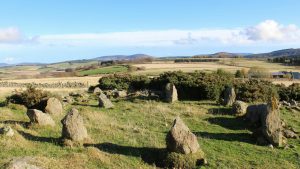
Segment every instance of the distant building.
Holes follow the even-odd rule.
[[[292,76],[292,79],[300,79],[300,73],[298,72],[291,72]]]
[[[272,75],[272,78],[284,78],[285,74],[286,73],[280,72],[274,72],[270,75]]]
[[[293,72],[281,71],[279,72],[275,72],[271,73],[273,79],[274,78],[278,78],[276,79],[281,78],[286,78],[290,77],[292,79],[300,79],[300,73],[298,72]]]
[[[107,66],[116,64],[116,61],[112,60],[108,60],[110,61],[101,61],[101,66]],[[98,64],[99,64],[99,63],[98,62]]]

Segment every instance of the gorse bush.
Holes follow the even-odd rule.
[[[220,70],[212,73],[198,72],[198,71],[191,73],[185,73],[181,71],[173,72],[166,72],[162,74],[158,77],[150,78],[146,76],[118,75],[113,75],[104,77],[99,80],[99,87],[104,90],[110,90],[115,89],[122,90],[126,90],[130,89],[135,90],[149,89],[154,90],[164,90],[166,83],[172,83],[176,86],[178,93],[180,99],[192,100],[201,99],[218,99],[219,95],[226,85],[230,85],[233,81],[233,75],[222,70]]]
[[[146,76],[142,75],[138,76],[134,76],[127,74],[116,74],[108,76],[107,76],[100,79],[99,81],[99,85],[96,85],[99,87],[104,90],[113,90],[111,89],[126,90],[131,89],[136,90],[140,90],[145,89],[149,87],[150,80],[151,79]]]
[[[287,87],[284,85],[283,84],[279,85],[276,86],[278,90],[278,95],[279,93],[280,100],[284,100],[289,101],[294,100],[299,101],[300,99],[300,84],[297,84],[295,83]]]
[[[38,106],[42,101],[43,100],[48,98],[52,96],[49,92],[38,89],[32,86],[28,86],[26,90],[21,92],[17,92],[17,91],[12,95],[6,98],[7,103],[12,103],[25,105],[28,108],[34,108]]]
[[[166,83],[173,83],[177,89],[179,100],[218,100],[223,97],[222,93],[226,87],[234,87],[237,95],[237,99],[247,102],[266,102],[272,96],[280,97],[280,100],[300,100],[300,84],[295,84],[289,87],[281,86],[280,85],[276,86],[272,83],[268,81],[257,79],[248,79],[242,80],[234,79],[234,75],[223,70],[220,69],[214,72],[209,73],[198,71],[188,73],[180,71],[172,72],[166,72],[161,74],[157,77],[151,78],[142,75],[134,76],[126,74],[127,75],[113,75],[104,77],[99,80],[99,87],[104,90],[110,90],[114,89],[123,90],[144,90],[144,89],[164,91]]]
[[[186,100],[203,100],[207,99],[216,100],[219,98],[220,94],[225,87],[233,83],[233,75],[229,73],[222,70],[220,70],[212,73],[208,73],[196,71],[192,73],[185,73],[181,71],[175,72],[168,72],[161,74],[158,78],[154,78],[150,84],[150,86],[159,89],[163,89],[166,83],[172,83],[176,86],[178,93],[179,99]]]
[[[249,77],[254,78],[269,78],[270,76],[270,72],[266,69],[262,67],[252,67],[248,72]]]
[[[277,89],[274,84],[270,83],[272,82],[262,80],[254,79],[249,79],[251,80],[243,81],[236,81],[234,84],[235,90],[236,88],[237,99],[240,100],[247,102],[265,102],[269,100],[271,98],[269,97],[274,95],[274,96],[278,97]]]

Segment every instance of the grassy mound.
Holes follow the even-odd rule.
[[[193,169],[200,166],[203,162],[204,157],[204,153],[201,151],[199,151],[199,152],[191,154],[183,154],[177,153],[171,152],[173,153],[168,153],[165,160],[165,166],[168,168],[186,168]]]

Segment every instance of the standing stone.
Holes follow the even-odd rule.
[[[165,98],[167,102],[172,103],[178,100],[178,97],[177,90],[174,84],[170,83],[168,83],[165,88],[165,96],[166,94]]]
[[[226,89],[225,87],[224,96],[224,106],[232,106],[232,105],[235,101],[236,100],[236,96],[235,91],[233,87],[227,87]]]
[[[291,138],[298,139],[299,138],[297,134],[293,131],[289,129],[285,129],[284,131],[283,129],[283,135],[287,138]]]
[[[199,146],[197,138],[189,129],[180,118],[181,117],[177,117],[174,121],[173,125],[171,129],[168,133],[166,139],[167,148],[169,152],[174,152],[184,154],[196,153],[198,150],[200,146]]]
[[[77,109],[73,108],[72,108],[64,118],[63,118],[61,122],[63,126],[62,131],[62,138],[65,139],[77,142],[80,142],[87,138],[88,136],[86,127],[84,125],[83,119],[81,115],[79,113]]]
[[[0,134],[5,136],[10,137],[14,136],[14,132],[12,128],[10,126],[6,126],[0,129]]]
[[[123,90],[121,91],[117,91],[115,94],[116,97],[118,98],[122,98],[127,96],[127,92]]]
[[[298,103],[296,101],[292,99],[290,105],[294,107],[297,107],[298,105]]]
[[[58,115],[63,113],[63,107],[61,102],[56,98],[52,97],[53,98],[49,98],[47,101],[47,103],[45,109],[45,113],[48,113],[52,115]]]
[[[41,168],[36,166],[30,163],[33,163],[36,159],[29,157],[22,157],[20,158],[15,158],[10,161],[10,162],[5,165],[4,166],[5,169],[41,169]]]
[[[292,104],[286,101],[284,101],[282,102],[283,106],[285,106],[290,107],[291,105]]]
[[[277,98],[273,97],[272,98],[270,101],[267,105],[267,111],[263,113],[261,120],[262,126],[262,132],[265,138],[272,144],[279,147],[283,145],[283,137],[282,133],[281,122],[279,114],[279,110]]]
[[[233,114],[237,115],[238,116],[242,116],[246,114],[247,108],[248,107],[247,103],[246,103],[242,101],[235,101],[232,106],[232,110]]]
[[[33,124],[37,124],[41,126],[47,126],[47,125],[51,126],[55,126],[55,122],[54,121],[49,114],[43,113],[42,111],[35,109],[28,109],[27,114],[27,115],[29,118],[31,123]]]
[[[267,105],[265,104],[259,104],[257,105],[250,105],[247,107],[246,114],[246,119],[251,122],[250,123],[251,125],[256,126],[260,125],[261,121],[261,117],[263,113],[267,111]]]
[[[99,107],[108,108],[113,108],[114,106],[110,100],[108,99],[104,93],[101,93],[98,99],[99,103]]]
[[[75,101],[74,100],[71,96],[67,96],[64,98],[64,102],[71,104]]]
[[[98,94],[102,93],[102,90],[98,87],[96,87],[93,92],[94,94]]]

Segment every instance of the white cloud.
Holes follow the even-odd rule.
[[[280,24],[273,20],[267,20],[257,25],[252,27],[246,28],[244,32],[248,39],[254,41],[273,41],[277,42],[298,41],[300,40],[300,29],[295,25],[289,25],[285,26]]]
[[[209,29],[187,30],[152,30],[128,32],[95,33],[64,34],[58,34],[40,35],[33,38],[23,37],[19,30],[15,28],[11,28],[0,30],[0,42],[5,43],[18,42],[20,43],[29,42],[37,42],[41,45],[52,47],[64,46],[71,47],[84,46],[119,47],[138,47],[157,46],[161,47],[168,46],[190,45],[190,46],[211,44],[212,45],[245,45],[261,43],[275,44],[300,43],[300,29],[295,25],[287,25],[287,26],[280,24],[273,20],[267,20],[253,26],[243,28],[221,29]]]
[[[13,63],[11,62],[15,61],[15,58],[13,57],[6,57],[3,59],[5,63]]]
[[[22,36],[20,31],[16,28],[7,28],[5,29],[0,29],[0,43],[13,43],[18,42],[22,40]]]
[[[58,43],[63,44],[67,44],[75,46],[85,45],[118,46],[163,46],[186,45],[194,45],[198,43],[213,41],[217,41],[221,43],[229,43],[234,40],[234,43],[241,43],[244,39],[239,39],[238,35],[240,31],[238,29],[226,30],[206,30],[171,30],[149,31],[125,32],[120,32],[97,34],[74,34],[52,35],[41,35],[38,39],[39,43],[53,44]]]

